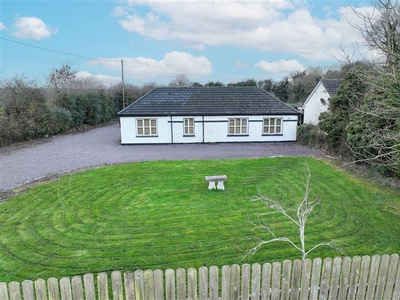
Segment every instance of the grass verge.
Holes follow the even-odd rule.
[[[263,215],[268,209],[260,203],[251,201],[251,197],[259,193],[279,201],[287,207],[294,208],[304,195],[304,186],[307,174],[306,162],[311,172],[311,199],[318,199],[322,202],[309,219],[306,230],[307,244],[311,247],[315,244],[333,239],[351,256],[356,255],[394,253],[400,251],[400,225],[399,210],[400,194],[357,178],[322,161],[311,158],[263,158],[196,161],[166,161],[137,163],[100,168],[64,176],[56,180],[38,185],[0,204],[0,281],[5,281],[68,276],[100,271],[190,267],[195,267],[238,263],[269,262],[300,258],[300,254],[287,243],[273,243],[261,248],[255,255],[241,260],[256,242],[251,237],[269,238],[264,232],[254,230],[251,221],[256,222],[260,216],[273,227],[276,235],[284,235],[297,239],[296,228],[279,214]],[[226,191],[208,191],[204,176],[227,174]],[[318,248],[309,258],[339,255],[333,248]]]

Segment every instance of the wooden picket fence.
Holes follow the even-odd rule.
[[[260,264],[224,266],[220,269],[214,266],[209,268],[203,267],[197,269],[193,268],[161,271],[141,270],[130,272],[115,271],[110,274],[100,272],[96,277],[92,274],[59,279],[51,278],[46,281],[42,279],[34,281],[27,280],[21,283],[16,282],[0,283],[0,300],[109,300],[176,299],[180,300],[193,299],[219,299],[230,300],[239,299],[288,300],[337,299],[341,300],[350,299],[358,300],[365,299],[400,299],[400,275],[399,254],[392,255],[334,258],[307,260],[300,260]]]

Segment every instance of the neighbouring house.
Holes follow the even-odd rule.
[[[320,81],[315,87],[304,103],[301,108],[304,114],[304,118],[303,122],[309,124],[317,125],[319,121],[319,117],[321,113],[327,111],[329,107],[330,98],[334,97],[336,94],[343,81],[342,79],[325,79]]]
[[[118,113],[120,120],[121,144],[154,144],[177,143],[204,143],[227,142],[269,142],[296,141],[297,125],[299,112],[258,87],[163,87],[154,89]]]

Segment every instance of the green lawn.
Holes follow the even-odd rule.
[[[263,158],[196,161],[166,161],[137,163],[100,168],[65,176],[54,181],[37,185],[0,205],[0,281],[6,281],[68,276],[120,269],[124,270],[210,266],[239,263],[269,262],[300,258],[301,254],[287,243],[277,243],[262,247],[257,254],[242,260],[248,249],[255,246],[256,241],[249,239],[252,235],[265,238],[269,237],[261,231],[252,231],[251,221],[255,222],[268,209],[260,203],[251,201],[252,197],[260,193],[292,207],[302,200],[307,172],[306,161],[311,171],[311,199],[318,199],[322,202],[309,219],[306,232],[308,246],[334,239],[350,256],[369,254],[400,253],[400,220],[399,213],[400,193],[381,188],[338,169],[323,161],[310,158]],[[264,216],[274,229],[276,234],[297,238],[296,228],[284,218],[277,214]],[[226,191],[208,191],[204,176],[227,174]],[[309,258],[342,255],[330,248],[319,248]]]

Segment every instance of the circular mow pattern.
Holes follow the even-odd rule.
[[[267,220],[274,229],[277,236],[286,235],[293,239],[297,238],[296,228],[279,214],[264,215],[268,210],[259,202],[250,201],[252,197],[260,193],[293,208],[304,195],[304,185],[307,173],[304,163],[308,164],[312,175],[311,184],[313,199],[319,198],[321,203],[309,219],[307,229],[307,242],[310,247],[317,243],[335,239],[349,255],[391,253],[399,249],[400,234],[399,217],[384,210],[387,201],[400,200],[399,195],[386,193],[335,169],[321,161],[308,158],[272,158],[266,159],[149,162],[115,166],[90,170],[60,178],[52,182],[41,184],[0,205],[0,220],[2,227],[2,238],[0,242],[0,281],[18,280],[67,276],[100,271],[190,267],[271,261],[300,258],[300,254],[286,243],[274,243],[261,248],[257,254],[242,261],[248,250],[257,243],[250,236],[269,238],[264,232],[252,229],[259,220]],[[227,174],[226,191],[208,191],[204,175]],[[334,249],[320,248],[311,257],[334,256],[338,254]]]

